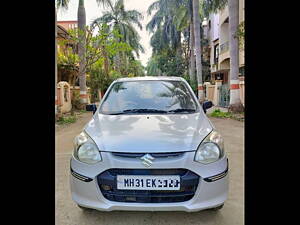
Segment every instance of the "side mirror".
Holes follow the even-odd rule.
[[[89,104],[87,105],[86,106],[86,111],[90,111],[94,113],[93,114],[95,113],[97,109],[96,104]]]
[[[212,101],[204,101],[202,105],[202,107],[205,113],[207,112],[205,111],[213,106],[213,105]]]

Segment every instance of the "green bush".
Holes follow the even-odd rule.
[[[62,125],[64,124],[68,124],[75,123],[77,119],[76,116],[70,116],[66,117],[60,117],[58,121],[57,120],[58,124]]]
[[[231,118],[232,116],[233,115],[229,112],[223,112],[219,109],[216,109],[209,115],[213,117],[224,118]]]
[[[235,113],[227,112],[223,112],[219,109],[215,109],[210,115],[209,113],[209,116],[219,118],[228,118],[240,121],[244,121],[244,113]]]
[[[72,110],[76,109],[77,110],[81,109],[80,106],[81,108],[80,98],[80,94],[79,90],[77,93],[77,91],[73,91],[73,95],[71,101],[72,106]]]

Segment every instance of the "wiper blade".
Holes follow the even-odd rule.
[[[154,109],[129,109],[118,112],[113,112],[108,115],[117,115],[133,113],[188,113],[197,111],[195,109],[191,109],[179,108],[180,109],[169,110],[169,111]]]
[[[124,110],[123,113],[167,113],[167,111],[155,109],[127,109],[129,110]]]
[[[197,111],[194,109],[187,109],[183,108],[179,108],[177,109],[166,111],[169,113],[174,113],[187,112],[188,113]]]
[[[112,113],[107,114],[109,115],[117,115],[126,114],[123,112],[114,112]]]

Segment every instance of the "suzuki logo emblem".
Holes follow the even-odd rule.
[[[152,165],[153,161],[155,158],[153,157],[149,154],[145,154],[144,156],[140,158],[142,160],[142,164],[147,167],[150,167]]]

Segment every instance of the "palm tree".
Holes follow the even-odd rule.
[[[148,60],[146,68],[147,74],[147,76],[161,76],[162,74],[162,73],[158,67],[157,59],[155,57],[151,57],[149,61]]]
[[[224,8],[228,2],[228,0],[202,0],[201,3],[202,9],[205,17],[208,17],[210,12],[216,12]]]
[[[86,103],[87,103],[87,99],[86,74],[86,59],[85,55],[86,47],[86,16],[84,4],[84,0],[79,0],[78,11],[77,18],[78,16],[78,35],[79,39],[78,48],[78,53],[80,61],[79,62],[79,76],[80,96],[80,103],[81,101],[83,108]]]
[[[94,20],[92,25],[98,24],[102,24],[104,23],[108,25],[111,30],[116,30],[121,36],[119,40],[126,43],[131,47],[138,57],[140,52],[144,52],[144,48],[140,43],[140,37],[133,25],[137,25],[140,30],[142,30],[142,25],[140,22],[141,19],[143,19],[143,15],[136,10],[125,10],[124,4],[124,0],[117,0],[113,6],[112,2],[109,0],[97,0],[98,4],[102,3],[105,6],[111,10],[105,12],[101,17]]]
[[[201,41],[202,43],[201,36],[202,38],[201,31],[201,25],[200,21],[202,17],[208,16],[209,12],[216,11],[224,7],[228,0],[200,0],[202,1],[196,0],[188,0],[185,9],[185,13],[190,16],[183,17],[186,21],[187,25],[188,23],[190,27],[189,33],[190,31],[190,61],[189,70],[190,80],[195,82],[195,64],[196,63],[197,74],[198,92],[198,97],[200,101],[204,101],[203,84],[202,65],[203,63],[201,57]],[[196,52],[196,62],[195,62],[194,49]],[[197,40],[195,39],[197,35]],[[201,9],[198,8],[201,6]]]
[[[193,0],[193,15],[194,31],[195,41],[196,61],[197,78],[198,88],[198,98],[201,103],[204,100],[202,78],[202,71],[201,52],[201,46],[200,31],[200,27],[201,23],[200,23],[199,4],[199,0]]]
[[[176,20],[175,13],[178,8],[182,5],[183,0],[159,0],[149,5],[147,12],[150,16],[154,10],[157,10],[148,24],[147,23],[146,29],[151,32],[154,33],[151,39],[158,39],[158,36],[162,42],[162,43],[153,48],[154,53],[159,51],[166,47],[168,47],[176,50],[177,54],[180,55],[182,54],[181,43],[181,30],[177,29],[176,24]]]
[[[57,10],[61,8],[65,9],[69,8],[68,7],[69,0],[57,0],[56,4],[55,13],[55,115],[57,112]]]
[[[181,6],[176,10],[175,14],[176,22],[176,26],[178,30],[184,30],[186,29],[189,33],[189,54],[190,58],[189,63],[189,76],[191,83],[195,83],[196,82],[195,71],[195,65],[194,46],[195,46],[194,41],[194,34],[193,17],[193,13],[192,0],[184,0],[182,1],[181,2]]]
[[[239,22],[239,0],[228,0],[228,4],[229,24],[229,36],[230,70],[230,97],[229,110],[234,112],[243,111],[243,107],[240,100],[239,91],[239,81],[238,77],[239,69],[239,44],[238,39],[236,36],[238,28]]]
[[[186,63],[183,62],[183,46],[181,42],[182,34],[186,33],[183,27],[184,25],[184,21],[181,25],[180,21],[183,21],[182,16],[184,17],[184,8],[186,0],[158,0],[149,6],[147,11],[148,15],[154,14],[146,27],[149,32],[153,33],[150,43],[152,47],[152,54],[151,58],[155,58],[155,60],[159,65],[161,71],[156,70],[156,72],[159,72],[163,75],[172,75],[176,74],[181,77],[184,73],[184,70]],[[180,13],[176,13],[180,7],[181,10]],[[176,71],[172,71],[173,68]],[[171,65],[172,69],[169,68]]]
[[[189,70],[189,74],[190,80],[193,84],[196,80],[195,77],[195,57],[194,53],[195,44],[194,31],[193,22],[191,21],[189,28],[190,32],[190,57]],[[190,18],[192,19],[192,17]]]
[[[102,4],[102,5],[104,8],[108,7],[112,9],[113,8],[113,4],[111,0],[96,0],[99,6]]]

